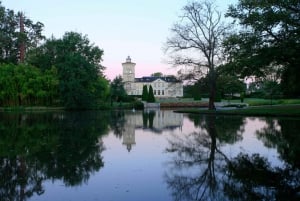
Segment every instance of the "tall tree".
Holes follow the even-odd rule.
[[[242,77],[250,76],[261,77],[266,77],[273,68],[278,69],[281,74],[281,82],[286,95],[293,96],[300,96],[300,85],[298,81],[300,74],[300,59],[299,55],[300,49],[300,4],[299,0],[269,0],[261,1],[239,0],[238,5],[230,5],[227,16],[232,17],[240,26],[239,32],[231,35],[225,43],[225,49],[228,54],[228,58],[229,62],[228,67],[231,71],[237,73]]]
[[[21,54],[20,49],[23,49],[23,53],[33,48],[37,47],[40,41],[46,38],[42,35],[42,31],[44,26],[40,21],[35,23],[24,15],[24,14],[20,12],[16,13],[12,10],[8,9],[1,5],[1,0],[0,2],[0,63],[12,63],[17,64],[20,60]]]
[[[152,86],[150,84],[148,98],[147,97],[147,102],[154,103],[155,101],[155,99]]]
[[[111,103],[112,105],[112,101],[121,101],[125,98],[127,94],[125,90],[123,80],[121,76],[116,76],[110,84],[110,89]]]
[[[28,62],[44,70],[51,68],[51,66],[55,66],[58,70],[60,97],[65,107],[71,109],[81,109],[93,107],[100,99],[106,99],[102,96],[108,93],[101,93],[108,90],[108,84],[103,75],[104,68],[101,64],[103,52],[98,46],[91,45],[88,38],[79,33],[73,32],[66,32],[62,38],[63,39],[58,39],[52,38],[47,40],[45,44],[41,45],[38,49],[31,52]]]
[[[143,86],[142,97],[142,101],[147,101],[149,95],[147,85],[145,85]]]
[[[183,66],[188,69],[178,71],[184,79],[197,80],[206,75],[208,75],[210,92],[209,99],[209,109],[213,110],[215,108],[214,104],[216,92],[216,69],[220,64],[221,60],[221,43],[227,27],[221,22],[221,13],[217,10],[214,1],[206,0],[202,2],[192,1],[182,8],[183,13],[178,22],[174,24],[173,28],[171,29],[172,35],[171,37],[167,39],[166,46],[166,52],[171,54],[171,63],[175,66]]]

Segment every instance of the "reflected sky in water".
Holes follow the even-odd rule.
[[[300,141],[295,131],[300,128],[300,119],[255,118],[235,116],[211,116],[193,115],[174,113],[170,110],[164,111],[146,111],[74,112],[27,114],[1,113],[0,118],[0,155],[0,172],[1,176],[0,195],[8,200],[48,201],[53,200],[59,201],[106,200],[165,200],[284,200],[283,197],[289,196],[291,200],[296,200],[299,196],[300,181],[290,179],[300,176],[298,159],[300,151],[297,145]],[[274,176],[274,181],[266,181],[269,176]],[[251,177],[244,172],[252,173]]]

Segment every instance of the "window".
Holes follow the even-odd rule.
[[[160,95],[160,90],[158,90],[158,95]]]
[[[164,95],[164,90],[162,90],[162,95]]]
[[[154,95],[156,95],[156,90],[154,90]]]

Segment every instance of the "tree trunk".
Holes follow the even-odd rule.
[[[210,110],[214,110],[216,109],[215,106],[214,101],[215,103],[216,89],[216,78],[215,73],[213,69],[210,69],[209,74],[209,84],[210,88],[209,101],[209,105],[208,109]]]

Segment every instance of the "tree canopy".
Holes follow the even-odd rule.
[[[227,16],[233,18],[240,26],[239,32],[230,36],[224,43],[228,57],[229,64],[227,66],[231,71],[237,73],[242,77],[250,76],[263,77],[269,73],[270,69],[276,67],[280,70],[281,76],[281,81],[285,94],[291,96],[300,96],[300,84],[296,81],[300,75],[300,59],[299,55],[300,49],[300,4],[298,0],[277,0],[251,1],[239,0],[238,5],[231,5],[228,10]]]
[[[54,67],[42,73],[38,68],[31,66],[22,64],[18,65],[9,64],[5,64],[0,66],[0,106],[14,106],[27,105],[31,106],[36,105],[54,105],[56,100],[58,99],[58,80],[57,71]]]
[[[53,38],[49,39],[45,43],[35,50],[31,51],[27,61],[43,70],[50,68],[51,66],[55,66],[58,70],[59,84],[59,89],[62,101],[65,107],[71,109],[76,109],[94,107],[99,98],[104,99],[108,92],[108,83],[103,76],[104,67],[100,64],[102,60],[103,52],[100,48],[91,44],[88,38],[79,33],[73,32],[66,32],[62,38],[63,39],[57,39]]]
[[[115,101],[119,102],[123,100],[124,100],[127,95],[126,91],[125,90],[123,80],[121,76],[116,76],[112,81],[110,84],[110,91],[111,101]]]
[[[12,63],[17,64],[20,58],[20,46],[22,42],[25,46],[25,50],[29,50],[33,48],[37,47],[40,41],[45,38],[42,34],[43,27],[44,27],[43,23],[39,22],[34,22],[25,16],[23,13],[19,12],[16,13],[15,11],[8,9],[1,5],[1,0],[0,3],[0,63]],[[24,30],[22,33],[20,30],[20,20],[21,16],[23,20]]]
[[[159,72],[154,72],[156,73],[152,73],[151,76],[154,77],[162,77],[163,75],[163,73]]]

